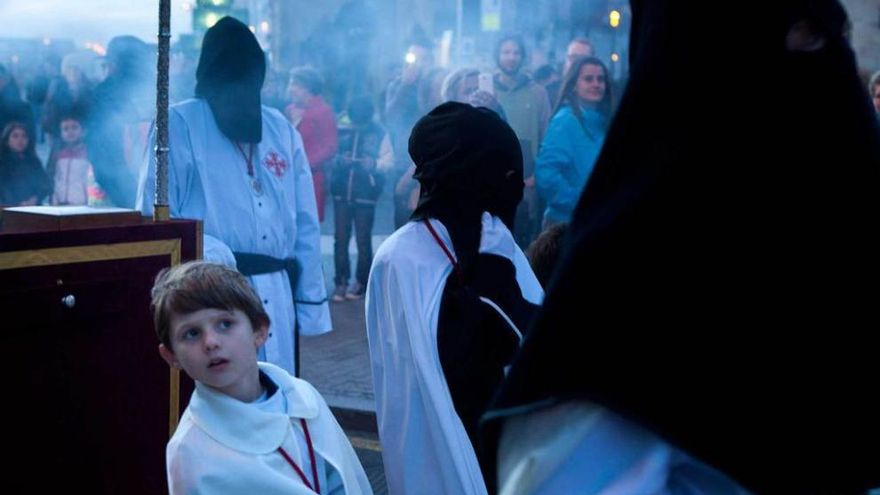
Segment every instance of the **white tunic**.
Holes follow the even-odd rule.
[[[282,393],[287,406],[287,414],[265,412],[254,404],[245,403],[197,383],[196,389],[176,431],[166,449],[167,471],[170,495],[238,495],[250,493],[264,495],[314,495],[279,452],[281,446],[302,469],[312,483],[311,469],[307,468],[307,448],[298,444],[297,437],[303,438],[299,418],[305,418],[319,464],[329,463],[340,477],[345,495],[372,494],[369,481],[350,443],[319,393],[307,382],[294,378],[283,370],[267,363],[260,363],[260,368],[279,387],[275,394]],[[322,492],[326,493],[326,478],[321,479],[325,471],[320,469],[319,482]]]
[[[320,236],[312,178],[300,135],[277,110],[262,106],[262,140],[255,148],[252,162],[255,176],[262,185],[262,195],[255,194],[247,170],[247,161],[235,144],[220,131],[206,100],[194,99],[172,106],[169,113],[169,204],[171,217],[203,220],[205,259],[236,267],[231,251],[261,254],[277,258],[297,258],[301,269],[299,285],[293,295],[285,271],[248,277],[271,319],[270,334],[265,346],[266,359],[294,374],[294,349],[293,328],[298,317],[302,335],[317,335],[332,330],[321,263]],[[152,215],[155,191],[155,157],[149,152],[140,173],[137,206],[144,214]],[[299,301],[322,302],[318,304],[304,304]],[[295,310],[292,302],[294,295],[298,302]],[[241,146],[247,154],[248,144]],[[153,131],[150,142],[155,142]]]
[[[554,406],[514,415],[504,420],[498,447],[498,494],[503,495],[543,495],[577,493],[604,495],[668,495],[679,493],[698,495],[748,495],[746,491],[724,475],[674,447],[655,435],[608,410],[586,401],[569,401]]]
[[[378,249],[372,267],[366,295],[366,323],[370,349],[377,417],[387,484],[390,495],[413,494],[486,494],[486,488],[475,453],[462,423],[456,413],[437,352],[437,331],[440,304],[446,280],[452,269],[450,262],[422,222],[410,222],[391,235]],[[543,293],[523,253],[515,244],[509,230],[496,220],[495,225],[500,227],[490,236],[483,232],[480,245],[492,244],[496,246],[509,245],[516,276],[525,300],[540,305]],[[445,226],[433,219],[432,225],[451,252],[452,244]]]

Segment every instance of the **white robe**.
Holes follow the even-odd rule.
[[[283,393],[287,406],[287,414],[267,413],[253,404],[245,403],[197,383],[195,391],[177,429],[169,442],[166,450],[167,470],[170,495],[238,495],[250,493],[264,495],[314,495],[277,450],[282,446],[299,466],[306,464],[302,457],[306,447],[300,448],[296,439],[302,434],[299,418],[305,418],[317,458],[331,465],[339,475],[347,495],[372,494],[369,481],[349,441],[318,392],[309,384],[268,363],[260,363],[260,368],[278,387],[277,393]],[[325,494],[326,478],[318,482]],[[311,481],[311,469],[304,469],[307,477]]]
[[[586,401],[570,401],[550,407],[511,416],[504,420],[498,446],[498,491],[500,495],[543,495],[577,493],[604,495],[668,495],[678,493],[697,495],[748,495],[746,491],[726,476],[693,458],[644,429],[608,410]]]
[[[410,222],[396,231],[377,250],[372,267],[366,295],[366,323],[370,350],[377,418],[388,490],[391,495],[414,494],[486,494],[486,489],[476,455],[461,421],[456,413],[437,352],[437,331],[440,304],[446,280],[452,269],[451,263],[422,222]],[[517,281],[526,300],[539,305],[544,293],[522,252],[515,244],[509,231],[504,227],[493,235],[511,244]],[[452,242],[445,227],[436,219],[431,223],[447,247],[452,251]]]
[[[262,196],[254,195],[247,172],[247,162],[234,143],[221,132],[206,101],[195,98],[172,106],[169,113],[169,204],[171,217],[203,220],[205,259],[236,267],[232,251],[262,254],[277,258],[297,258],[301,269],[299,285],[293,295],[285,271],[248,277],[271,319],[270,333],[264,349],[267,360],[294,374],[294,349],[293,328],[298,317],[302,335],[318,335],[332,330],[320,255],[320,233],[312,178],[300,135],[277,110],[262,106],[263,139],[255,149],[253,160],[254,173],[263,186]],[[155,192],[155,157],[149,152],[140,173],[137,206],[144,214],[152,215]],[[318,305],[298,303],[295,310],[292,302],[294,295],[297,301],[321,301]],[[155,142],[154,131],[149,142]]]

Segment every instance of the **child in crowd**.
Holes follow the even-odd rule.
[[[392,147],[388,134],[384,128],[374,121],[374,107],[369,96],[359,96],[352,99],[347,110],[351,126],[340,130],[338,156],[332,173],[331,190],[334,202],[335,238],[334,256],[336,289],[331,298],[335,302],[363,298],[372,259],[372,235],[376,204],[384,184],[385,174],[393,166],[394,160]],[[349,245],[353,224],[358,254],[354,283],[347,287],[351,272],[349,256]]]
[[[24,124],[17,122],[11,122],[4,127],[0,141],[0,206],[27,206],[38,205],[51,191],[51,184],[36,153],[34,143],[30,137]]]
[[[190,402],[167,448],[167,474],[170,494],[210,493],[215,494],[372,494],[368,479],[351,445],[321,396],[311,385],[270,364],[257,361],[257,350],[268,337],[270,321],[253,289],[241,274],[221,265],[203,262],[191,262],[161,271],[151,292],[155,329],[160,340],[159,353],[171,367],[183,370],[197,383]]]
[[[47,167],[47,173],[54,184],[54,191],[51,198],[51,205],[98,205],[104,203],[104,195],[95,182],[92,168],[84,141],[85,131],[82,124],[83,120],[77,111],[72,111],[65,114],[60,118],[59,131],[61,146],[51,154]]]

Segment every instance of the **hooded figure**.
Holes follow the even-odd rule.
[[[205,35],[196,73],[197,82],[194,95],[208,102],[220,129],[230,140],[248,143],[258,143],[262,140],[261,107],[260,93],[265,77],[266,67],[264,54],[253,34],[246,25],[231,17],[224,17],[213,26]]]
[[[669,451],[697,458],[757,493],[855,493],[880,484],[880,403],[877,399],[876,345],[869,342],[870,328],[878,328],[875,283],[879,276],[877,238],[880,134],[856,72],[853,54],[845,37],[846,15],[837,1],[743,2],[726,6],[724,22],[709,22],[688,1],[633,1],[632,58],[630,81],[592,176],[574,214],[561,262],[549,286],[546,301],[484,425],[488,437],[503,433],[498,456],[501,486],[521,487],[507,493],[538,493],[568,474],[575,483],[599,474],[602,464],[573,473],[574,453],[533,469],[531,489],[515,482],[512,467],[536,458],[538,441],[518,459],[507,459],[515,433],[531,428],[569,405],[590,407]],[[607,443],[601,459],[616,458],[629,447],[620,441]],[[673,486],[675,465],[667,462],[667,468],[656,491]],[[697,59],[696,42],[712,45],[711,59]],[[558,418],[548,436],[572,426]]]
[[[197,72],[196,98],[171,106],[169,113],[169,204],[171,216],[204,220],[205,259],[233,266],[247,276],[259,295],[271,320],[268,340],[260,352],[260,359],[277,365],[296,375],[296,327],[304,336],[330,332],[331,326],[321,265],[320,234],[311,175],[300,135],[278,111],[260,104],[260,91],[265,71],[264,55],[256,39],[247,26],[231,17],[224,17],[206,33]],[[155,191],[155,160],[152,153],[141,172],[137,205],[145,213],[152,214]]]
[[[499,384],[534,309],[542,297],[542,290],[510,232],[516,206],[522,195],[523,184],[521,151],[512,129],[492,111],[458,103],[444,103],[417,122],[408,143],[421,187],[421,198],[411,220],[381,244],[373,263],[366,296],[367,325],[379,429],[389,494],[480,494],[486,492],[477,454],[477,422]]]
[[[416,166],[414,177],[421,185],[420,198],[411,219],[437,218],[449,231],[461,266],[466,270],[477,252],[480,236],[480,218],[483,212],[488,212],[501,220],[508,229],[512,229],[516,208],[522,197],[523,189],[522,153],[512,129],[491,110],[451,102],[439,106],[416,123],[409,140],[409,152]]]

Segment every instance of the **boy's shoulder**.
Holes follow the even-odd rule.
[[[259,362],[259,368],[264,373],[275,383],[284,394],[288,401],[301,406],[309,411],[317,412],[323,399],[315,387],[305,380],[295,377],[285,370],[275,365],[265,362]],[[305,410],[304,413],[308,414]]]
[[[194,438],[207,435],[204,431],[198,428],[192,417],[191,411],[187,408],[181,417],[177,427],[168,442],[166,449],[167,455],[170,459],[173,453],[176,458],[181,451],[185,451],[187,445],[191,445]]]

